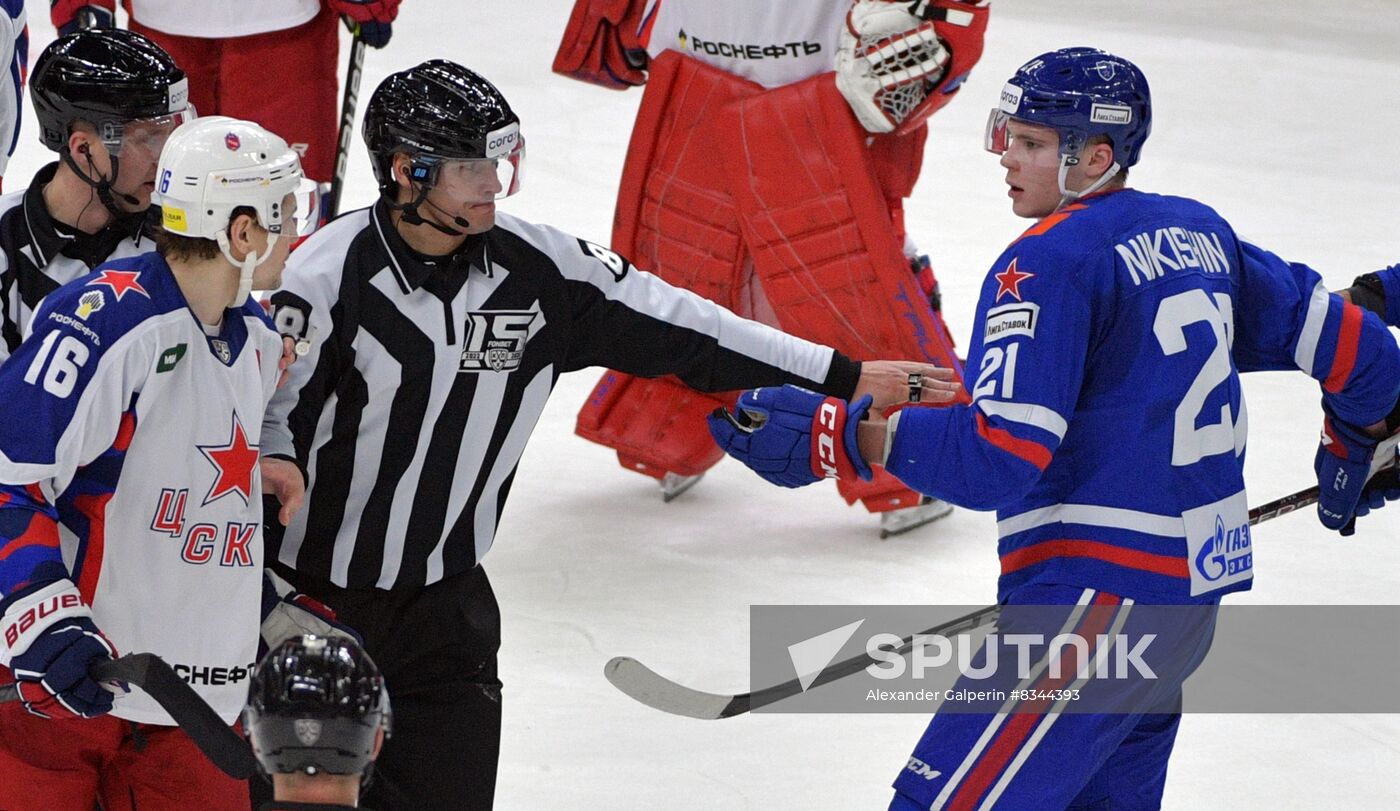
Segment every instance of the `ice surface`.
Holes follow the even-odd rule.
[[[505,615],[501,670],[506,687],[498,808],[879,809],[927,719],[916,715],[752,716],[709,722],[666,716],[623,697],[603,680],[602,667],[611,655],[634,655],[661,673],[703,691],[746,690],[750,603],[931,603],[981,605],[993,600],[997,567],[992,517],[963,510],[929,527],[881,543],[875,518],[840,501],[830,485],[789,492],[768,486],[733,461],[720,464],[695,489],[664,506],[652,480],[622,470],[609,451],[572,436],[573,415],[598,375],[592,370],[563,378],[526,453],[488,566]],[[990,261],[1025,225],[1011,215],[996,160],[981,150],[982,125],[1003,81],[1028,57],[1058,47],[1094,44],[1137,61],[1153,84],[1155,130],[1131,179],[1135,188],[1194,196],[1216,207],[1245,237],[1318,269],[1334,288],[1397,259],[1400,203],[1400,6],[1388,0],[1255,0],[1221,3],[1210,0],[995,0],[985,56],[958,99],[933,118],[923,177],[906,215],[910,231],[936,263],[954,336],[966,344],[977,286]],[[360,108],[382,76],[429,57],[452,57],[500,85],[521,117],[529,148],[524,190],[503,209],[606,243],[622,160],[641,91],[611,92],[553,75],[548,69],[571,4],[566,0],[407,0],[388,50],[368,53]],[[1400,808],[1400,719],[1386,716],[1199,716],[1184,719],[1167,786],[1166,808]],[[1259,527],[1256,589],[1229,603],[1367,604],[1400,600],[1400,507],[1364,520],[1350,540],[1323,532],[1309,510]],[[1315,385],[1297,374],[1248,377],[1251,502],[1258,504],[1309,485],[1319,417]],[[7,175],[7,189],[18,189],[46,159],[31,116]],[[343,207],[369,204],[375,190],[357,135]],[[30,0],[33,55],[51,38],[46,4]],[[268,76],[268,93],[298,77]]]

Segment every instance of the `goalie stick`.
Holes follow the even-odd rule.
[[[605,664],[604,675],[613,686],[636,701],[666,713],[705,720],[713,720],[737,716],[864,670],[880,661],[863,653],[826,667],[805,689],[798,678],[749,693],[717,694],[695,690],[665,678],[634,658],[617,656]],[[974,630],[995,620],[999,612],[999,605],[990,605],[903,639],[895,650],[900,656],[912,651],[915,638],[936,635],[948,636]],[[1313,486],[1249,510],[1249,523],[1253,526],[1318,502],[1319,487]],[[1397,438],[1393,437],[1378,448],[1377,458],[1389,458],[1388,462],[1373,470],[1368,483],[1387,477],[1392,488],[1400,483],[1394,454]]]
[[[115,660],[96,663],[89,673],[96,681],[123,681],[140,688],[160,704],[213,764],[230,777],[245,781],[257,772],[257,763],[247,742],[224,721],[165,661],[151,653],[127,654]],[[19,700],[17,688],[13,685],[0,686],[0,702]]]

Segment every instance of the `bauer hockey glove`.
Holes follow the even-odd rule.
[[[400,0],[328,0],[328,6],[334,12],[350,19],[358,26],[358,36],[368,46],[376,49],[383,48],[389,41],[392,35],[392,23],[396,18]]]
[[[872,399],[868,394],[852,404],[788,384],[782,387],[759,388],[742,393],[733,413],[719,408],[708,417],[710,432],[720,447],[770,482],[785,487],[801,487],[825,478],[870,480],[872,472],[860,455],[856,442],[857,426],[870,407]]]
[[[1400,485],[1395,476],[1397,436],[1381,441],[1338,419],[1324,403],[1325,416],[1321,441],[1315,457],[1315,467],[1319,488],[1318,515],[1322,524],[1348,537],[1355,532],[1355,518],[1381,506],[1388,500],[1400,498]]]
[[[58,36],[65,36],[83,30],[94,28],[115,28],[115,4],[110,0],[106,3],[100,5],[89,0],[51,0],[51,20],[57,30]]]
[[[0,663],[11,668],[22,704],[30,713],[47,718],[90,718],[110,712],[113,706],[113,689],[128,690],[124,685],[113,683],[111,689],[89,677],[89,669],[93,664],[116,658],[116,649],[97,628],[75,585],[69,579],[59,579],[29,586],[7,598],[0,625],[3,641],[0,645]]]
[[[335,636],[349,636],[363,647],[363,640],[358,632],[339,621],[334,610],[311,597],[296,591],[294,587],[270,569],[264,569],[262,604],[261,639],[258,652],[258,659],[287,639],[305,634],[311,634],[324,637]]]

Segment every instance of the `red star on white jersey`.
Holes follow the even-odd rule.
[[[1013,258],[1007,268],[1003,272],[993,275],[999,284],[994,303],[999,302],[1003,295],[1009,294],[1018,301],[1023,300],[1019,291],[1020,283],[1036,275],[1032,273],[1019,271],[1017,267],[1017,258]]]
[[[139,281],[140,271],[124,271],[109,269],[104,269],[98,278],[89,282],[87,286],[102,285],[110,286],[119,302],[128,291],[135,291],[146,297],[151,298]]]
[[[237,493],[247,505],[252,498],[252,474],[259,457],[258,448],[248,443],[246,433],[236,413],[233,413],[231,435],[228,443],[221,445],[201,445],[197,447],[214,466],[218,474],[202,505],[206,505],[230,493]]]

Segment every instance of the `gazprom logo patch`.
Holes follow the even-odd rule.
[[[1214,535],[1202,545],[1195,559],[1195,566],[1201,577],[1210,582],[1215,582],[1228,575],[1237,575],[1252,569],[1252,548],[1249,524],[1227,528],[1223,519],[1217,515]]]

